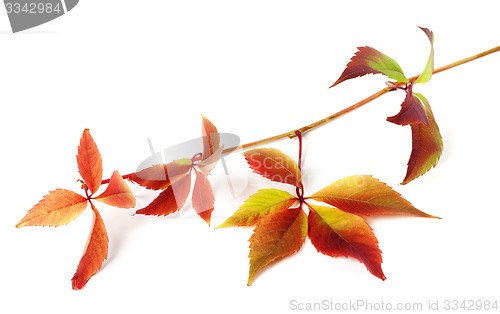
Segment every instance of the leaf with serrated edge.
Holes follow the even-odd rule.
[[[213,155],[216,152],[220,145],[220,137],[216,127],[205,117],[202,114],[202,125],[203,145],[203,149],[202,160],[206,159]]]
[[[421,94],[415,93],[416,96],[419,97],[423,104],[429,118],[429,124],[427,125],[420,124],[411,126],[412,134],[412,150],[408,165],[407,173],[402,183],[402,184],[406,184],[425,173],[437,164],[443,150],[443,143],[441,135],[430,106],[426,98]]]
[[[423,124],[427,125],[429,122],[428,117],[424,108],[421,102],[418,97],[413,94],[412,89],[412,85],[410,85],[403,103],[402,103],[400,112],[394,116],[388,117],[386,121],[400,125],[404,126],[405,125]]]
[[[174,161],[168,164],[156,165],[146,168],[136,173],[131,174],[128,179],[148,189],[157,190],[162,190],[170,186],[174,182],[185,176],[189,172],[192,167],[192,161],[186,158],[182,158]]]
[[[16,225],[17,228],[25,226],[53,226],[55,227],[67,224],[77,218],[87,207],[87,199],[84,197],[72,191],[64,189],[57,189],[53,191],[50,191],[41,201],[28,211],[24,218]]]
[[[114,171],[110,179],[110,181],[105,191],[99,196],[95,197],[96,200],[104,203],[109,205],[121,208],[131,208],[135,206],[136,200],[130,189],[123,178],[120,175],[118,171]]]
[[[196,178],[193,190],[192,199],[192,203],[193,207],[199,216],[209,225],[210,225],[211,214],[214,209],[214,198],[212,189],[209,181],[205,174],[198,171],[195,171]]]
[[[77,270],[72,279],[72,286],[75,291],[83,288],[87,282],[101,267],[103,263],[107,258],[108,254],[108,241],[109,241],[103,221],[99,213],[91,202],[93,214],[93,223],[89,237],[82,257],[79,263]]]
[[[364,47],[358,47],[358,50],[353,57],[340,77],[331,87],[333,87],[346,80],[363,76],[367,74],[383,74],[394,80],[401,82],[410,82],[405,76],[401,68],[393,59],[373,48],[366,46]]]
[[[257,273],[265,267],[286,257],[291,255],[299,250],[304,243],[307,232],[307,217],[301,208],[293,208],[276,212],[265,217],[259,221],[250,240],[250,268],[249,272],[248,285],[252,283]]]
[[[178,180],[174,183],[161,192],[158,197],[153,200],[149,205],[144,208],[137,211],[136,214],[152,215],[159,216],[165,216],[174,213],[182,208],[189,194],[191,186],[191,174],[189,173],[182,178]]]
[[[89,129],[85,129],[82,136],[80,140],[80,144],[78,148],[77,162],[78,166],[79,172],[85,184],[91,192],[92,195],[98,190],[101,184],[102,178],[102,159],[96,144],[90,134]]]
[[[382,280],[386,279],[381,268],[382,259],[380,250],[378,246],[378,242],[369,225],[359,216],[344,212],[338,209],[330,207],[309,205],[310,210],[308,218],[308,234],[311,241],[318,251],[326,255],[334,257],[342,256],[349,257],[354,257],[364,264],[371,273]]]
[[[427,36],[430,42],[431,48],[430,55],[428,61],[424,70],[422,73],[415,82],[416,83],[425,83],[429,81],[433,73],[434,69],[434,46],[433,48],[434,40],[434,35],[432,31],[426,28],[419,27]]]
[[[301,177],[301,173],[295,161],[281,151],[273,148],[258,148],[260,149],[255,149],[244,152],[244,155],[250,167],[254,172],[263,176],[273,181],[278,182],[285,183],[299,187],[302,187]]]
[[[286,209],[293,205],[296,202],[297,198],[285,191],[270,188],[272,189],[262,189],[250,196],[240,208],[229,218],[225,222],[216,228],[220,228],[234,226],[253,226],[261,219],[267,215],[282,210]]]
[[[359,215],[385,215],[389,214],[414,216],[432,218],[438,218],[427,214],[417,209],[397,192],[390,187],[369,175],[354,175],[337,181],[333,183],[307,198],[326,203],[347,212]]]

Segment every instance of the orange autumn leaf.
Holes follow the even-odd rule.
[[[165,216],[174,213],[182,208],[189,194],[191,186],[191,174],[189,173],[169,186],[163,191],[150,204],[144,208],[137,211],[136,210],[136,214],[150,215],[161,216]]]
[[[85,129],[82,136],[80,140],[80,144],[78,148],[77,161],[79,172],[85,184],[91,192],[91,195],[95,193],[99,188],[101,184],[102,178],[102,173],[103,169],[101,156],[97,147],[91,135],[90,134],[89,129]]]
[[[220,145],[220,137],[216,127],[205,117],[202,114],[202,127],[203,145],[203,149],[202,160],[204,160],[215,154],[215,152],[219,149]]]
[[[114,171],[110,179],[110,181],[105,191],[100,195],[94,198],[94,199],[109,205],[121,208],[131,208],[135,206],[136,202],[135,198],[125,181],[120,175],[118,171]]]
[[[378,242],[369,225],[360,217],[356,215],[344,212],[338,209],[329,207],[312,205],[308,205],[310,209],[308,218],[309,230],[308,234],[311,242],[320,253],[334,257],[340,256],[353,257],[357,259],[366,266],[371,273],[382,280],[386,279],[381,267],[382,259],[380,250],[378,246]]]
[[[57,189],[48,193],[39,203],[29,210],[25,216],[16,226],[17,228],[25,226],[53,226],[55,227],[67,224],[75,219],[84,211],[87,206],[87,199],[84,197],[72,191],[64,189]]]
[[[355,175],[337,181],[307,198],[323,202],[338,208],[346,212],[359,215],[385,215],[389,214],[404,215],[433,218],[438,218],[425,213],[417,209],[397,192],[390,187],[369,175]]]
[[[290,184],[300,188],[302,185],[301,173],[299,168],[295,161],[281,151],[273,148],[260,148],[258,149],[253,149],[245,152],[244,155],[251,169],[253,169],[255,173],[259,174],[273,181]]]
[[[204,220],[210,225],[211,215],[214,208],[214,198],[212,188],[210,183],[207,178],[205,174],[198,171],[195,171],[196,178],[193,190],[192,199],[192,203],[193,207],[199,216]]]
[[[90,234],[82,257],[79,263],[77,270],[72,279],[72,286],[75,291],[83,288],[87,282],[101,267],[103,263],[107,258],[108,254],[108,238],[104,223],[99,213],[91,202],[90,202],[93,214],[93,222]]]
[[[408,164],[407,173],[402,183],[402,184],[406,184],[430,170],[430,169],[436,165],[443,151],[443,142],[439,128],[436,122],[430,106],[426,98],[422,94],[414,93],[421,100],[428,117],[429,121],[428,125],[419,124],[411,126],[412,134],[412,150]]]
[[[279,211],[262,218],[258,223],[250,240],[250,268],[249,272],[248,285],[251,285],[257,273],[270,264],[278,261],[298,251],[304,243],[307,233],[307,217],[301,208],[292,208]]]
[[[146,168],[136,173],[131,174],[128,179],[148,189],[157,190],[162,190],[168,188],[173,183],[185,176],[192,168],[192,161],[186,158],[182,158],[174,161],[168,164],[156,165]]]

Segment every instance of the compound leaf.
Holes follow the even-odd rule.
[[[229,218],[222,224],[218,228],[233,226],[253,226],[261,219],[267,215],[278,211],[286,209],[293,205],[297,199],[297,198],[285,191],[270,188],[272,189],[262,189],[250,196],[240,208]]]
[[[266,216],[259,221],[250,240],[250,268],[249,272],[248,285],[252,283],[257,273],[265,267],[286,257],[291,255],[299,250],[304,243],[307,232],[307,217],[301,208],[293,208],[282,210]]]
[[[342,256],[349,257],[354,257],[364,264],[371,273],[382,280],[386,279],[381,267],[382,259],[380,250],[378,246],[378,242],[369,225],[359,216],[344,212],[338,209],[329,207],[309,205],[310,210],[308,218],[309,227],[308,231],[311,242],[316,248],[320,252],[326,255],[334,257]]]
[[[214,198],[212,188],[210,183],[206,175],[198,171],[195,171],[196,178],[193,190],[192,199],[192,203],[193,207],[199,216],[204,220],[210,225],[211,215],[214,208]]]
[[[37,204],[29,210],[25,216],[16,226],[17,228],[25,226],[53,226],[55,227],[67,224],[77,218],[87,207],[87,199],[84,197],[72,191],[64,189],[57,189],[50,192]]]
[[[428,125],[421,124],[413,125],[411,126],[412,134],[412,150],[408,164],[407,173],[402,183],[402,184],[406,184],[425,173],[436,165],[442,153],[443,147],[443,143],[439,128],[436,122],[430,106],[426,98],[422,94],[414,93],[422,102],[429,118],[429,122]]]
[[[397,192],[393,190],[384,183],[368,175],[354,175],[337,181],[333,183],[309,197],[311,199],[329,204],[346,212],[358,215],[384,215],[388,214],[405,215],[432,218],[438,218],[427,214],[417,209]]]
[[[78,290],[84,287],[87,282],[101,267],[108,254],[108,238],[104,223],[99,213],[91,202],[91,206],[93,214],[93,223],[89,237],[82,257],[77,268],[77,270],[72,279],[72,287],[74,290]]]
[[[79,172],[88,189],[89,189],[93,195],[99,188],[101,184],[102,178],[102,159],[96,144],[90,134],[89,129],[85,129],[80,140],[80,144],[78,148],[77,161]]]
[[[290,184],[298,187],[302,187],[301,173],[295,161],[281,151],[273,148],[260,148],[251,150],[245,152],[244,155],[250,167],[255,172],[273,181]]]
[[[110,181],[105,191],[100,195],[95,198],[97,200],[106,204],[117,207],[122,208],[131,208],[135,206],[136,200],[130,189],[123,178],[120,175],[118,171],[114,171],[110,179]]]
[[[186,158],[182,158],[174,161],[168,164],[156,165],[146,168],[136,173],[131,174],[128,179],[148,189],[157,190],[161,190],[165,189],[178,180],[186,175],[192,169],[192,161]]]
[[[346,80],[363,76],[367,74],[383,74],[399,82],[410,82],[405,76],[400,66],[390,57],[371,47],[366,46],[364,47],[358,47],[358,50],[347,65],[346,68],[340,77],[331,87],[333,87]]]
[[[160,193],[158,197],[153,200],[149,205],[144,208],[137,211],[136,214],[152,215],[159,216],[165,216],[175,212],[182,208],[189,194],[191,186],[191,175],[190,173],[168,186],[165,190]]]

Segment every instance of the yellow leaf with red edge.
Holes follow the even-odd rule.
[[[234,226],[253,226],[261,219],[267,215],[282,210],[287,209],[293,205],[297,200],[297,198],[285,191],[270,188],[272,189],[262,189],[250,196],[240,208],[229,218],[225,222],[216,228],[220,228]]]
[[[149,205],[144,208],[137,211],[136,214],[150,215],[161,216],[165,216],[173,213],[177,211],[182,208],[189,194],[191,186],[191,174],[189,173],[172,184],[159,194],[159,196],[152,201]]]
[[[214,209],[214,198],[212,189],[209,181],[205,174],[198,171],[195,171],[196,178],[193,190],[192,201],[193,208],[194,208],[198,215],[210,225],[211,214]]]
[[[55,226],[55,227],[67,224],[75,219],[84,211],[87,206],[87,199],[84,197],[72,191],[63,189],[57,189],[53,191],[50,191],[41,201],[28,211],[24,218],[16,225],[17,228],[25,226]]]
[[[309,226],[308,233],[311,242],[320,253],[334,257],[340,256],[353,257],[357,259],[366,266],[371,273],[382,280],[386,279],[381,267],[382,259],[380,250],[378,246],[378,242],[369,225],[359,216],[344,212],[338,209],[330,207],[309,205],[310,210],[308,218],[308,222]]]
[[[135,206],[136,200],[130,189],[123,178],[120,175],[118,171],[114,171],[110,179],[110,181],[105,191],[100,195],[94,198],[97,200],[106,204],[117,207],[122,208],[131,208]]]
[[[433,218],[438,218],[427,214],[417,209],[397,192],[390,187],[369,175],[354,175],[337,181],[333,183],[307,198],[326,203],[347,212],[358,215],[385,215],[389,214],[404,215]]]
[[[443,150],[443,140],[438,126],[436,122],[430,106],[426,98],[422,94],[414,93],[422,102],[425,110],[429,119],[428,125],[419,124],[411,126],[412,134],[412,152],[408,164],[407,173],[402,183],[402,184],[406,184],[425,173],[437,164]]]
[[[72,279],[72,286],[74,290],[78,290],[84,287],[87,282],[101,267],[103,263],[107,258],[108,254],[108,238],[104,223],[99,213],[91,202],[91,206],[93,214],[93,223],[89,237],[82,257],[77,268],[77,270]]]
[[[101,184],[102,178],[102,159],[96,144],[90,134],[89,129],[85,129],[82,136],[80,140],[80,144],[78,148],[77,162],[78,166],[79,172],[85,184],[90,191],[92,196],[99,188]]]
[[[136,173],[131,174],[128,179],[148,189],[157,190],[161,190],[165,189],[178,180],[184,177],[192,168],[192,161],[186,158],[182,158],[174,161],[168,164],[156,165],[146,168]]]
[[[292,208],[279,211],[262,218],[258,223],[249,241],[251,242],[249,255],[250,259],[250,268],[249,272],[248,285],[252,283],[256,275],[265,267],[295,253],[300,249],[304,242],[307,234],[307,217],[301,208]]]
[[[215,154],[215,152],[219,149],[220,145],[220,137],[216,127],[205,117],[202,114],[202,125],[203,145],[203,149],[202,160],[204,160]]]
[[[301,173],[298,166],[293,159],[281,151],[273,148],[261,148],[257,149],[253,149],[245,152],[244,155],[250,167],[254,172],[263,176],[273,181],[290,184],[298,187],[302,187]]]

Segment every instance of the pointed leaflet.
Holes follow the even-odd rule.
[[[210,183],[207,178],[206,175],[198,171],[195,171],[196,178],[193,190],[192,201],[193,206],[198,215],[210,225],[211,214],[214,208],[214,198],[212,189]]]
[[[293,205],[297,199],[297,198],[285,191],[274,189],[262,189],[250,196],[240,208],[229,218],[221,225],[218,228],[233,226],[254,226],[262,218],[269,214],[286,209]]]
[[[426,98],[422,94],[415,93],[416,96],[419,97],[423,104],[429,118],[429,124],[427,125],[419,124],[411,126],[412,134],[412,150],[408,165],[407,173],[402,183],[405,184],[422,175],[436,165],[442,153],[443,147],[443,143],[439,128],[435,120],[430,106]]]
[[[185,176],[189,172],[192,167],[192,161],[186,158],[182,158],[174,161],[168,164],[156,165],[142,170],[129,176],[128,179],[148,189],[157,190],[162,190],[170,186],[174,182]]]
[[[84,197],[72,191],[63,189],[57,189],[48,193],[39,203],[29,210],[25,216],[16,226],[17,228],[25,226],[55,226],[55,227],[67,224],[75,219],[84,211],[87,206],[87,199]]]
[[[72,279],[72,286],[75,291],[84,287],[87,282],[101,267],[108,254],[108,241],[109,241],[103,221],[99,213],[91,202],[90,202],[93,214],[93,223],[89,237],[82,257],[79,263],[77,270]]]
[[[413,94],[412,90],[413,84],[408,84],[407,94],[403,103],[402,103],[400,112],[394,116],[388,117],[386,121],[400,125],[405,125],[412,124],[410,125],[419,124],[423,124],[427,125],[429,122],[426,112],[421,102],[418,97]]]
[[[220,143],[220,137],[218,132],[216,128],[206,117],[202,116],[202,120],[203,120],[202,124],[203,144],[203,149],[202,160],[206,159],[213,155],[219,149]]]
[[[340,77],[331,87],[333,87],[346,80],[366,75],[367,74],[376,74],[378,73],[383,74],[394,80],[401,82],[410,82],[405,76],[400,66],[391,58],[373,48],[365,46],[366,47],[358,47],[358,50],[353,57]]]
[[[161,216],[165,216],[175,212],[182,208],[189,194],[191,186],[191,174],[189,173],[171,185],[161,192],[157,198],[156,198],[146,207],[137,211],[136,214],[152,215]]]
[[[307,217],[301,208],[293,208],[276,212],[265,217],[259,221],[249,241],[251,242],[250,249],[250,268],[249,272],[248,285],[252,283],[257,273],[265,267],[272,263],[276,262],[298,251],[304,243],[307,232]]]
[[[91,191],[91,195],[95,193],[99,188],[101,184],[102,178],[102,161],[101,156],[95,143],[91,135],[90,134],[89,129],[85,129],[82,136],[80,140],[80,144],[78,148],[77,162],[78,166],[79,172],[87,187]]]
[[[424,31],[430,41],[431,49],[430,55],[428,61],[424,70],[422,73],[415,82],[416,83],[425,83],[429,81],[433,73],[434,69],[434,49],[433,45],[434,41],[434,35],[432,31],[426,28],[418,27],[423,31]]]
[[[419,210],[414,207],[398,193],[382,182],[368,175],[361,176],[355,175],[340,180],[333,183],[309,197],[314,200],[324,202],[347,212],[358,215],[383,215],[390,214],[405,215],[432,218],[437,218],[437,217],[429,215]]]
[[[131,208],[135,206],[136,202],[135,198],[125,181],[120,175],[118,171],[114,171],[110,179],[110,181],[105,191],[100,195],[95,198],[97,200],[106,204],[117,207],[122,208]]]
[[[320,253],[334,257],[340,256],[353,257],[357,259],[366,266],[371,273],[382,280],[386,279],[381,268],[382,259],[377,240],[368,224],[359,216],[344,212],[338,209],[329,207],[309,205],[310,210],[308,218],[309,229],[308,229],[310,241]]]
[[[301,177],[301,173],[296,163],[288,156],[279,150],[270,148],[262,148],[250,150],[245,152],[244,155],[248,163],[255,173],[257,173],[273,181],[290,184],[298,187],[302,187]]]

